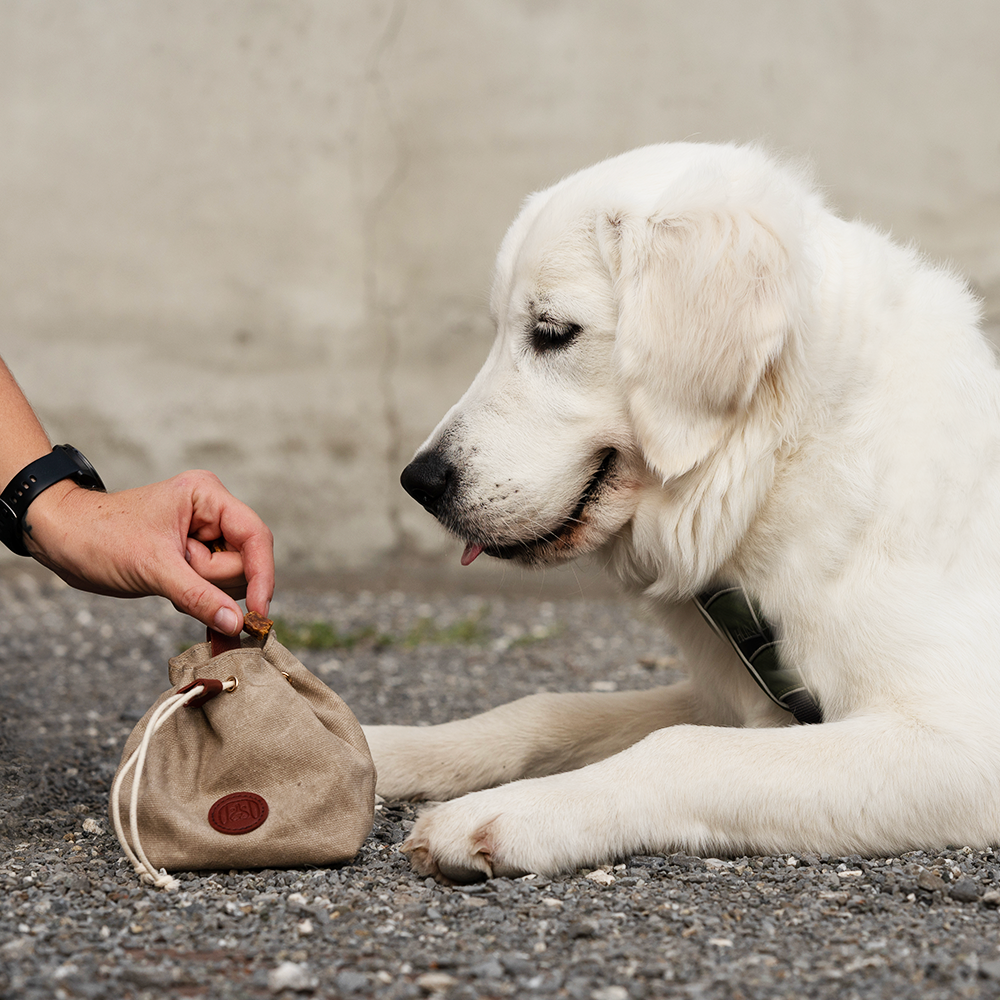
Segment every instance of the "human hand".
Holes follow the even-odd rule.
[[[115,597],[164,596],[181,611],[226,634],[237,635],[242,627],[242,612],[234,599],[246,597],[247,608],[266,617],[274,586],[273,539],[270,531],[253,510],[230,494],[214,474],[203,471],[188,471],[156,484],[108,494],[85,490],[66,480],[47,489],[29,506],[25,522],[25,542],[33,557],[77,589]],[[224,538],[224,551],[212,551],[207,543]]]

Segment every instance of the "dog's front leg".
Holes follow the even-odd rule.
[[[516,782],[430,808],[420,817],[404,847],[418,871],[449,881],[470,881],[494,875],[551,874],[638,853],[709,852],[726,855],[802,852],[889,855],[918,846],[991,843],[1000,835],[1000,810],[983,777],[978,788],[956,739],[935,735],[933,729],[878,715],[827,724],[764,730],[685,726],[657,732],[615,756],[568,773]]]
[[[379,726],[364,727],[378,773],[377,793],[387,798],[443,800],[518,779],[572,770],[614,754],[660,728],[696,721],[691,686],[687,681],[651,690],[608,693],[541,694],[529,696],[474,717],[429,727]]]

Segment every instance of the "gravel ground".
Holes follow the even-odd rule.
[[[198,627],[160,600],[112,601],[70,591],[51,579],[18,572],[0,576],[0,675],[3,685],[0,743],[0,994],[3,998],[204,996],[217,997],[570,997],[576,1000],[625,1000],[644,997],[743,998],[996,997],[1000,991],[1000,854],[957,846],[888,859],[797,856],[707,859],[684,856],[623,858],[603,869],[447,888],[415,876],[398,848],[416,814],[409,803],[380,803],[373,833],[354,862],[333,870],[185,873],[180,891],[169,895],[139,885],[107,826],[105,800],[126,734],[166,683],[166,658],[200,638]],[[540,690],[609,690],[650,686],[673,679],[673,662],[662,634],[614,599],[542,599],[496,590],[489,595],[285,587],[273,607],[287,644],[309,642],[299,657],[345,698],[363,722],[435,723]]]

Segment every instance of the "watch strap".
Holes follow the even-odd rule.
[[[47,488],[67,478],[71,478],[79,485],[88,489],[104,491],[105,487],[99,475],[87,459],[76,449],[69,445],[57,445],[49,453],[26,466],[7,486],[0,495],[0,541],[17,554],[26,556],[30,555],[24,542],[23,533],[23,519],[31,502]]]

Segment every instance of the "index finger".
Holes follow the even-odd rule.
[[[275,583],[275,575],[273,555],[273,541],[270,531],[265,528],[267,540],[258,533],[250,537],[242,549],[244,574],[247,581],[247,593],[246,600],[247,608],[266,617],[273,594]]]
[[[262,520],[247,506],[238,501],[223,510],[220,519],[223,538],[239,552],[242,558],[243,574],[247,582],[247,608],[265,616],[273,596],[275,577],[272,534]]]

